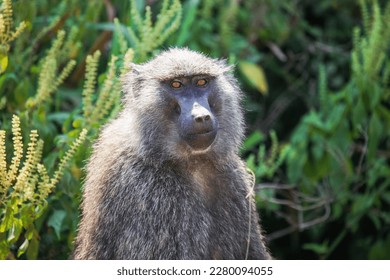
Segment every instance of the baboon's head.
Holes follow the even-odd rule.
[[[222,156],[231,151],[237,152],[241,140],[243,131],[242,114],[239,104],[240,100],[240,92],[236,81],[230,73],[231,68],[222,60],[211,59],[199,53],[185,49],[171,49],[162,53],[152,60],[142,65],[133,65],[132,72],[125,77],[126,110],[136,114],[140,144],[140,151],[146,156],[161,159],[181,159],[208,153],[213,156]]]

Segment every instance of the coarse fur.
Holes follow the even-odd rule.
[[[241,92],[229,66],[222,60],[211,59],[202,54],[186,49],[173,48],[162,53],[152,60],[142,65],[133,65],[131,72],[124,76],[124,108],[118,117],[103,128],[87,167],[87,176],[84,188],[81,218],[73,258],[78,259],[267,259],[271,258],[264,244],[254,200],[251,194],[252,180],[238,154],[244,131],[243,114],[240,104]],[[213,86],[215,115],[219,122],[217,135],[213,143],[205,150],[195,151],[182,140],[172,120],[166,117],[167,104],[160,83],[179,77],[191,77],[197,75],[206,75],[214,78]]]

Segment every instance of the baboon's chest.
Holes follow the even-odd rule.
[[[241,254],[243,254],[249,229],[249,201],[245,192],[245,183],[237,181],[237,179],[233,179],[227,174],[212,172],[212,168],[208,170],[200,170],[193,173],[193,177],[195,184],[194,186],[204,202],[206,211],[205,215],[209,215],[210,223],[208,228],[209,244],[209,258],[216,259],[242,258]]]
[[[230,212],[229,209],[231,208],[236,210],[240,210],[246,202],[245,185],[244,181],[239,181],[236,177],[232,177],[228,172],[220,172],[211,167],[205,166],[207,167],[200,168],[192,172],[193,186],[194,190],[206,203],[209,208],[216,211],[221,210],[224,212]]]

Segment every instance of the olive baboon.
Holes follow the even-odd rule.
[[[263,242],[255,206],[251,192],[252,180],[238,154],[239,147],[243,137],[243,115],[240,105],[241,92],[225,61],[212,59],[193,51],[175,48],[162,53],[152,60],[142,65],[133,65],[131,72],[124,77],[124,109],[117,118],[103,128],[87,167],[87,175],[83,197],[82,214],[73,257],[79,259],[269,259],[270,255]]]

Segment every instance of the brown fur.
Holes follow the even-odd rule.
[[[265,247],[253,198],[249,194],[252,182],[244,163],[238,156],[238,150],[242,140],[244,128],[242,111],[240,106],[241,92],[235,79],[224,61],[211,59],[199,53],[184,49],[170,49],[145,64],[133,66],[133,71],[124,77],[124,108],[119,117],[104,127],[96,144],[88,165],[82,205],[82,214],[73,258],[80,259],[244,259],[249,245],[248,259],[269,259],[270,255]],[[206,150],[194,151],[181,138],[174,121],[168,117],[170,110],[161,85],[165,81],[179,77],[192,77],[197,75],[205,75],[214,79],[210,89],[214,97],[210,100],[214,116],[218,121],[218,131],[214,142]]]

